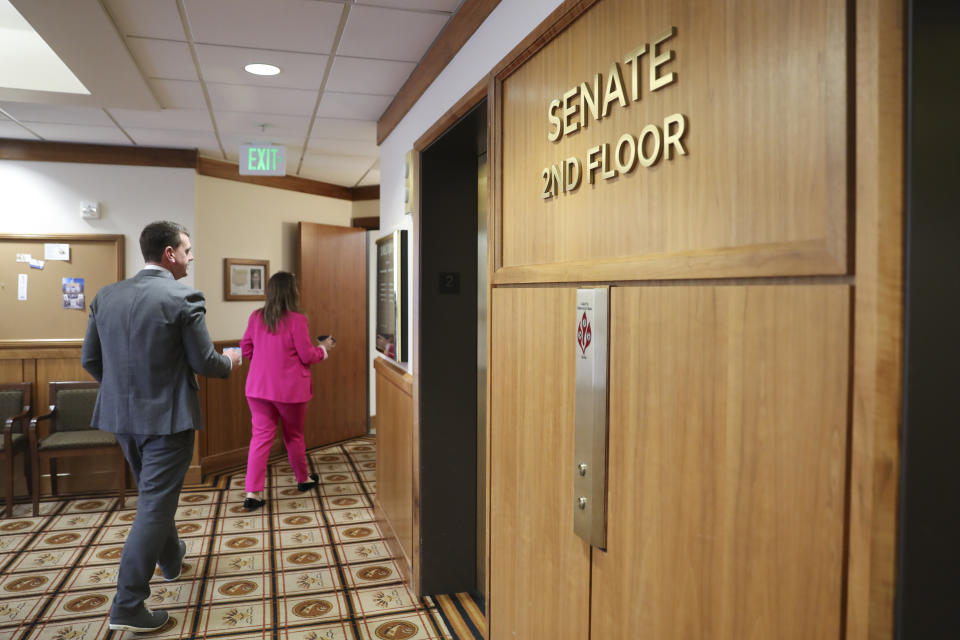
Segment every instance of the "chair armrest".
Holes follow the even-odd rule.
[[[29,433],[31,442],[36,442],[36,429],[39,422],[45,420],[51,419],[55,413],[55,409],[51,405],[51,409],[48,413],[35,417],[29,421]]]
[[[4,424],[4,433],[12,432],[12,426],[17,422],[22,422],[25,426],[30,410],[30,406],[26,404],[21,413],[7,418]],[[20,429],[24,429],[22,425]]]

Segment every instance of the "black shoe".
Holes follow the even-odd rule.
[[[265,505],[265,500],[248,497],[243,501],[243,508],[247,511],[253,511]]]
[[[161,571],[164,581],[175,581],[181,576],[183,568],[183,561],[186,554],[186,544],[180,539],[179,544],[180,553],[176,573],[164,571],[161,566]]]
[[[314,473],[309,475],[311,481],[308,482],[298,483],[297,486],[298,491],[303,492],[307,491],[317,486],[319,479],[319,475]]]
[[[130,631],[137,633],[149,632],[158,630],[166,624],[169,618],[169,614],[165,611],[152,611],[144,606],[142,611],[128,619],[110,618],[109,627],[110,630]]]

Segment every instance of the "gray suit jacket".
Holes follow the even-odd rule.
[[[91,304],[88,326],[82,349],[82,366],[101,383],[93,418],[93,425],[102,430],[117,433],[155,435],[167,435],[190,429],[203,429],[196,375],[226,378],[232,369],[229,357],[217,353],[205,325],[205,300],[201,292],[177,283],[168,270],[141,270],[132,278],[106,286],[100,290]]]

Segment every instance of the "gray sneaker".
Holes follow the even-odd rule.
[[[128,619],[115,619],[111,617],[109,625],[109,630],[131,631],[137,633],[149,632],[158,630],[166,624],[169,618],[169,614],[165,611],[152,611],[144,606],[142,611]]]
[[[176,570],[176,574],[172,576],[172,572],[167,572],[161,566],[161,572],[165,581],[175,581],[181,576],[183,567],[183,562],[186,552],[186,545],[181,539],[179,542],[180,551],[179,560]]]

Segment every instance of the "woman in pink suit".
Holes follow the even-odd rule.
[[[267,461],[275,432],[278,418],[282,421],[284,445],[300,491],[306,491],[316,486],[319,476],[308,473],[303,432],[307,404],[312,396],[311,363],[326,359],[335,342],[330,336],[315,346],[312,341],[306,316],[299,312],[299,295],[294,274],[282,271],[273,275],[266,284],[266,305],[251,315],[241,343],[242,355],[251,362],[245,390],[252,417],[252,431],[245,483],[246,496],[243,507],[250,512],[266,504],[263,496]]]

